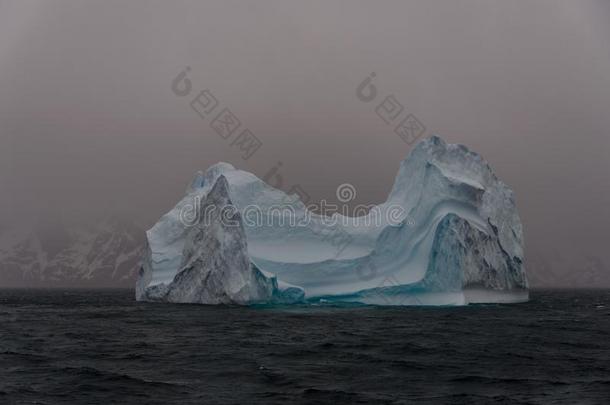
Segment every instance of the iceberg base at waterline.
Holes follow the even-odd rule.
[[[420,142],[401,164],[391,192],[386,202],[371,209],[368,214],[356,217],[314,215],[297,197],[272,187],[251,173],[239,170],[226,163],[219,163],[196,175],[182,200],[146,233],[146,248],[136,287],[136,299],[140,301],[211,304],[254,304],[320,302],[343,302],[382,305],[463,305],[471,303],[505,303],[528,301],[528,288],[523,261],[522,228],[511,189],[496,177],[488,163],[480,156],[462,145],[448,144],[436,135]],[[290,214],[290,219],[278,218],[278,213]]]

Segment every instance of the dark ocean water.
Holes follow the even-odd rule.
[[[0,290],[0,404],[273,404],[277,403],[344,404],[374,403],[379,404],[428,403],[487,404],[606,404],[610,402],[610,291],[533,291],[529,303],[508,305],[483,305],[451,308],[325,307],[244,308],[134,303],[132,291],[42,291]]]

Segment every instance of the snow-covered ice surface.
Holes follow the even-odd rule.
[[[528,299],[527,284],[523,262],[522,228],[511,190],[497,178],[485,159],[461,145],[446,144],[441,138],[434,136],[420,142],[401,164],[388,200],[374,209],[367,216],[346,219],[337,215],[336,220],[309,213],[300,200],[270,186],[252,174],[235,168],[228,163],[219,163],[196,175],[183,199],[147,233],[147,247],[136,289],[136,299],[175,302],[251,304],[264,302],[339,301],[389,305],[463,305],[472,302],[520,302]],[[219,219],[205,214],[206,207],[222,208],[228,204],[237,208],[232,217],[238,225],[228,227],[219,223]],[[288,207],[293,216],[281,222],[277,207]],[[398,217],[389,215],[390,211],[401,213]]]

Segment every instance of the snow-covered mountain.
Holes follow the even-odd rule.
[[[110,216],[90,224],[74,226],[65,225],[59,217],[51,216],[27,225],[22,223],[12,229],[4,230],[0,235],[0,287],[58,287],[63,286],[86,287],[131,287],[135,279],[137,269],[143,253],[144,233],[139,227],[127,220],[114,216]]]

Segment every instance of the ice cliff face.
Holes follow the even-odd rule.
[[[311,214],[298,199],[271,187],[252,174],[238,170],[226,163],[220,163],[196,175],[184,198],[147,233],[147,249],[137,284],[136,299],[212,304],[231,303],[289,302],[318,299],[392,305],[426,304],[437,305],[464,304],[471,302],[523,301],[527,299],[527,283],[523,266],[522,229],[511,190],[495,176],[488,164],[478,155],[461,145],[447,144],[437,136],[421,141],[402,163],[388,200],[375,208],[366,216],[347,218],[336,215],[331,218]],[[251,207],[256,207],[256,221],[251,216]],[[208,212],[231,212],[222,217]]]
[[[138,298],[153,301],[166,301],[178,303],[223,304],[246,304],[276,302],[284,301],[284,289],[280,289],[275,277],[263,273],[251,262],[248,255],[247,240],[240,213],[229,198],[229,186],[225,177],[218,172],[212,188],[206,196],[205,201],[199,208],[197,218],[201,219],[186,230],[179,269],[171,282],[167,284],[162,283],[150,286],[150,279],[144,276],[152,274],[151,261],[146,259],[137,286]],[[303,300],[304,292],[296,287],[286,293],[293,295],[287,297],[288,301]]]

